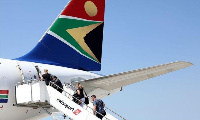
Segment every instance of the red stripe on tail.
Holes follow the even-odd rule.
[[[85,19],[89,20],[98,21],[104,21],[104,17],[105,5],[105,0],[72,0],[66,8],[61,15],[71,16]],[[88,15],[88,13],[86,12],[94,11],[94,8],[97,8],[97,14],[96,14],[93,16]],[[88,5],[86,5],[87,3],[85,2],[88,2]]]

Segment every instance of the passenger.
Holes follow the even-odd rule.
[[[84,93],[83,94],[84,89],[80,83],[78,83],[76,84],[77,90],[76,91],[78,96],[76,97],[81,101],[78,101],[78,105],[79,103],[82,108],[84,105],[85,100]]]
[[[102,119],[106,114],[105,110],[104,109],[105,105],[103,101],[100,99],[96,99],[96,95],[92,95],[91,98],[93,102],[94,109],[93,110],[93,114],[97,116],[98,118]]]
[[[58,90],[61,94],[63,91],[63,86],[60,80],[56,78],[58,77],[54,76],[53,77],[53,86],[56,90],[57,88],[57,92]]]
[[[47,69],[44,70],[45,74],[42,75],[42,76],[45,81],[46,85],[49,85],[49,83],[52,79],[51,74],[49,74]]]

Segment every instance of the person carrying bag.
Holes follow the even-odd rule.
[[[75,94],[73,96],[73,101],[80,105],[82,108],[84,106],[84,102],[85,104],[87,103],[88,105],[89,103],[89,98],[84,96],[84,91],[86,96],[87,96],[87,95],[83,87],[81,87],[83,86],[79,84],[81,83],[77,83],[76,85],[77,89]],[[85,99],[86,101],[86,103],[85,103]]]

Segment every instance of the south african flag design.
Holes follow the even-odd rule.
[[[7,90],[0,90],[0,103],[7,103],[8,101],[8,97],[9,91]]]

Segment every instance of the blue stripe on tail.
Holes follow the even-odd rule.
[[[61,66],[66,67],[83,70],[90,71],[99,71],[101,68],[101,64],[94,61],[82,55],[75,50],[69,46],[51,35],[47,34],[43,37],[42,41],[39,42],[34,49],[27,54],[19,58],[15,59],[16,60],[33,62],[47,64]]]

